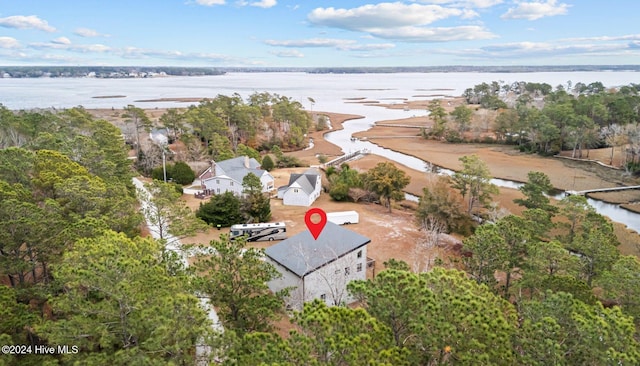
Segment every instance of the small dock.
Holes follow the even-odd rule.
[[[362,149],[342,156],[332,160],[324,164],[323,164],[325,168],[332,166],[338,166],[343,163],[357,158],[358,157],[362,155],[366,155],[370,152],[366,149]]]
[[[611,192],[627,190],[636,189],[640,189],[640,185],[635,185],[637,186],[625,186],[606,188],[591,189],[587,190],[577,191],[571,190],[565,191],[565,195],[569,196],[572,195],[579,195],[583,196],[590,193],[605,192]]]

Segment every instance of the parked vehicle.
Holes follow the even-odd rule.
[[[333,212],[327,213],[327,220],[338,225],[355,224],[359,222],[359,216],[358,212],[354,211],[343,211],[339,212]]]
[[[269,241],[286,239],[287,237],[285,223],[277,223],[240,224],[232,225],[230,229],[230,239],[234,240],[239,237],[246,236],[247,242],[258,241]]]

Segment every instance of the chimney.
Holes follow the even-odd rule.
[[[244,156],[244,164],[245,168],[249,169],[250,167],[250,163],[249,158],[248,156]]]
[[[211,160],[211,173],[212,177],[215,177],[216,175],[216,164],[214,160]]]

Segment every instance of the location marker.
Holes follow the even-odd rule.
[[[319,208],[311,208],[306,212],[305,217],[305,222],[307,227],[316,241],[323,230],[327,222],[327,217],[326,212]],[[317,223],[312,222],[311,218],[313,214],[318,214],[320,217],[320,221]]]

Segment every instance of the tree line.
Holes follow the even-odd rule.
[[[151,121],[143,109],[130,105],[124,108],[123,119],[125,123],[123,130],[128,143],[136,150],[138,169],[147,174],[161,162],[163,145],[139,139],[143,132],[149,133],[153,127],[162,128],[167,130],[167,144],[179,143],[185,147],[176,154],[167,154],[170,159],[188,161],[225,160],[238,156],[245,155],[259,159],[262,153],[271,152],[279,156],[283,166],[295,166],[299,164],[296,160],[280,154],[281,151],[297,150],[305,146],[307,133],[315,125],[311,118],[300,103],[285,96],[264,92],[251,94],[245,102],[238,93],[229,96],[219,95],[212,99],[206,99],[184,110],[176,109],[168,109],[157,122]]]
[[[617,148],[621,157],[620,164],[630,173],[636,172],[640,163],[640,84],[631,84],[617,88],[608,89],[600,82],[574,84],[570,81],[565,85],[552,86],[546,83],[515,82],[510,84],[495,81],[491,83],[482,83],[465,90],[463,97],[468,105],[461,105],[448,114],[438,100],[431,101],[427,109],[434,124],[430,130],[424,130],[423,135],[428,138],[444,139],[451,142],[460,142],[472,139],[479,142],[497,142],[517,145],[521,151],[528,151],[546,155],[556,154],[563,150],[572,150],[572,157],[582,158],[589,155],[589,148],[611,147],[610,165],[614,163],[614,153]],[[471,126],[474,115],[483,122]],[[485,111],[471,109],[472,105],[477,105]],[[468,132],[473,129],[472,134],[476,138],[470,138]],[[487,135],[492,124],[492,133]]]

